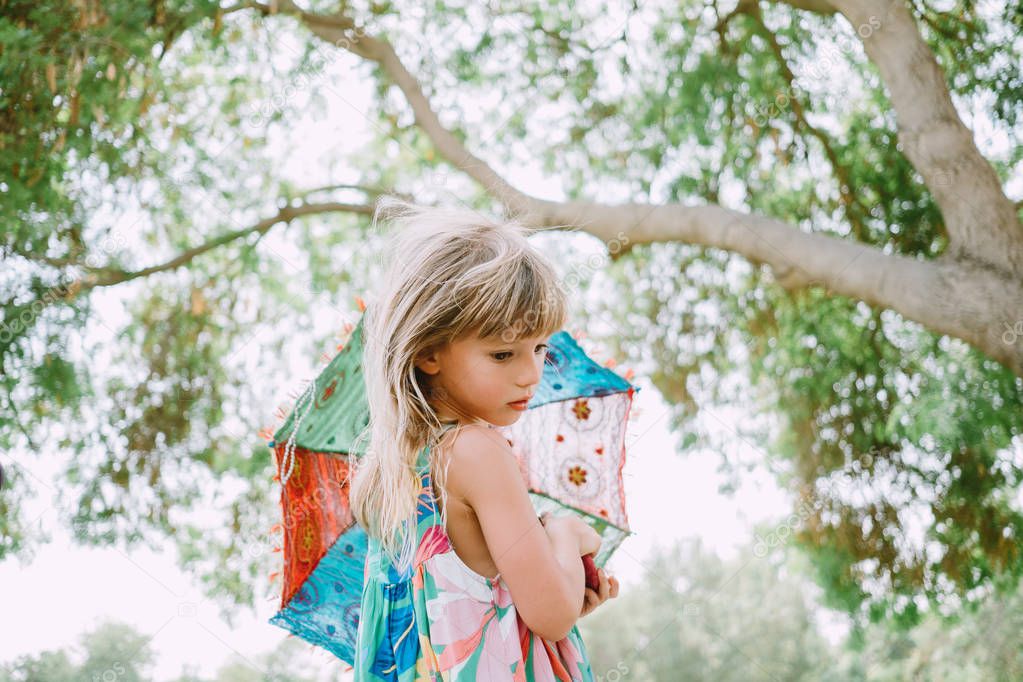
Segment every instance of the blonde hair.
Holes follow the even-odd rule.
[[[418,499],[421,483],[415,468],[418,452],[429,444],[431,472],[443,426],[428,400],[429,380],[414,364],[422,355],[472,334],[483,339],[501,338],[504,342],[553,334],[564,326],[567,316],[567,299],[553,267],[526,239],[534,231],[513,220],[497,221],[468,209],[421,207],[388,197],[379,201],[373,226],[383,217],[395,227],[389,243],[391,260],[377,297],[368,304],[364,317],[364,371],[370,420],[362,439],[369,433],[369,447],[357,463],[349,498],[354,516],[371,537],[378,538],[385,553],[404,575],[414,559]],[[442,501],[442,521],[447,528],[446,471],[434,473]],[[474,421],[473,415],[460,415],[467,421]]]

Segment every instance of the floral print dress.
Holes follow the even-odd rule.
[[[551,681],[592,682],[593,676],[583,642],[576,626],[559,642],[548,641],[530,631],[518,614],[507,586],[499,574],[492,580],[471,570],[453,550],[438,511],[430,474],[427,445],[420,453],[416,465],[422,483],[418,500],[416,550],[411,571],[401,575],[382,550],[378,538],[369,540],[356,645],[355,681],[409,682],[422,680],[451,682],[484,681],[545,682]]]

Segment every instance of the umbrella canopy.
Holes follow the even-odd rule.
[[[350,508],[348,479],[350,457],[364,454],[354,442],[370,420],[362,368],[362,317],[348,340],[304,392],[270,443],[282,486],[281,495],[284,564],[281,609],[268,621],[328,650],[352,666],[355,660],[355,645],[368,540],[365,531],[355,521]],[[603,542],[594,562],[602,566],[629,534],[621,472],[625,461],[625,429],[634,394],[640,389],[588,357],[568,332],[561,330],[551,337],[542,377],[529,407],[514,425],[498,428],[513,448],[536,513],[567,511],[578,515],[600,534]]]

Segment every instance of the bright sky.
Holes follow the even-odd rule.
[[[53,461],[17,452],[0,460],[6,467],[17,461],[44,483],[49,495],[29,502],[27,513],[40,531],[47,529],[54,537],[27,566],[11,561],[0,564],[5,630],[0,646],[0,662],[74,644],[81,634],[103,619],[123,620],[151,636],[150,645],[157,654],[156,679],[165,681],[181,673],[183,664],[198,666],[200,673],[209,676],[235,654],[249,660],[275,646],[287,633],[266,623],[276,610],[278,594],[268,595],[255,616],[244,614],[229,628],[188,577],[177,569],[171,554],[138,549],[125,554],[116,549],[72,549],[67,533],[58,527],[53,509],[61,497],[52,479],[57,467]],[[733,497],[719,494],[721,452],[691,451],[683,458],[675,453],[674,437],[667,430],[666,406],[643,377],[637,377],[636,416],[630,426],[630,451],[625,476],[629,515],[635,535],[627,540],[609,563],[609,570],[621,579],[624,591],[638,579],[650,548],[694,536],[726,558],[735,548],[750,541],[752,524],[786,516],[792,504],[766,474],[748,476]],[[328,100],[329,115],[295,122],[290,138],[279,140],[283,152],[280,172],[304,187],[357,181],[356,170],[337,166],[345,150],[359,146],[368,133],[369,82],[359,78],[351,60],[341,54],[311,86]],[[736,436],[737,426],[753,414],[705,414],[720,441],[729,443],[729,458],[744,461],[762,458],[755,445]],[[537,167],[520,166],[501,170],[522,189],[546,197],[558,186]],[[123,318],[119,293],[98,294],[97,333],[119,328]],[[324,674],[338,670],[326,652],[310,647],[309,659],[323,667]],[[286,249],[279,225],[266,241],[267,248]],[[290,387],[280,387],[266,410],[265,424]],[[331,165],[334,172],[309,182],[310,169]],[[985,138],[983,121],[976,121],[979,139]],[[309,94],[300,90],[292,96],[303,97]],[[252,433],[264,424],[253,424]]]

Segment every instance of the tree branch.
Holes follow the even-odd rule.
[[[920,174],[942,212],[950,238],[949,256],[954,259],[969,260],[994,266],[1006,273],[1023,273],[1023,229],[1012,201],[1007,198],[994,169],[978,150],[971,132],[962,122],[955,108],[943,74],[932,51],[923,39],[911,14],[903,2],[894,0],[831,0],[853,26],[871,60],[878,68],[896,113],[899,137],[908,159]]]
[[[861,241],[865,235],[865,228],[860,216],[870,213],[859,202],[848,169],[841,164],[828,136],[822,131],[810,123],[806,116],[795,82],[795,75],[791,70],[776,36],[763,21],[758,8],[748,13],[768,43],[789,88],[792,111],[801,127],[812,135],[820,143],[831,166],[837,182],[840,198],[854,235]],[[854,205],[859,209],[859,214],[853,209]]]
[[[316,214],[334,212],[345,212],[372,216],[375,206],[367,204],[352,204],[336,202],[328,203],[310,203],[297,206],[287,206],[280,209],[277,214],[248,227],[232,231],[185,251],[162,263],[134,271],[106,268],[94,268],[73,286],[76,293],[98,287],[111,286],[165,271],[172,270],[187,264],[195,258],[209,251],[252,234],[263,235],[278,223],[291,221],[299,217]]]
[[[811,12],[827,15],[835,14],[837,11],[834,5],[828,0],[775,0],[791,6],[794,8]]]
[[[358,184],[344,183],[340,183],[317,187],[302,191],[294,197],[300,199],[305,199],[311,195],[345,189],[358,191],[369,197],[375,198],[384,194],[388,194],[394,196],[398,196],[411,202],[415,199],[410,195],[397,192],[393,189],[381,187],[375,187]]]
[[[736,17],[740,15],[750,15],[758,10],[757,0],[739,0],[736,6],[729,13],[722,17],[718,15],[718,20],[714,26],[714,31],[718,33],[724,41],[724,32],[730,22]],[[714,6],[715,13],[717,11],[717,4],[715,1]]]

